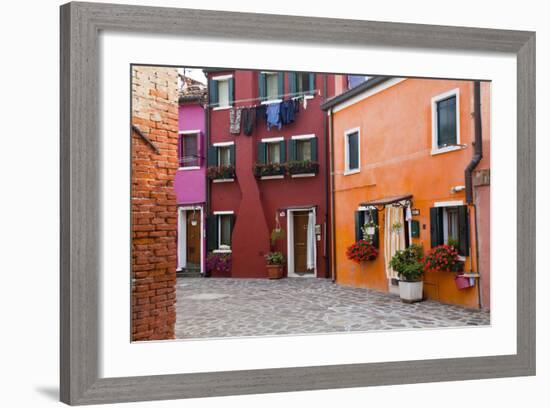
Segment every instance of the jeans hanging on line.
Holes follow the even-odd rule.
[[[253,108],[244,108],[242,112],[243,131],[246,136],[250,136],[252,134],[254,126],[255,120],[256,120],[255,115],[256,110]]]
[[[292,100],[286,100],[280,103],[281,107],[280,106],[281,114],[281,121],[283,125],[289,124],[294,122],[295,118],[295,102]]]
[[[280,131],[282,127],[280,112],[280,104],[278,103],[272,103],[274,104],[269,104],[267,107],[267,130],[270,131],[272,126],[277,126],[277,127]]]

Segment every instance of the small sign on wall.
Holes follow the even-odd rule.
[[[279,214],[280,217],[284,217],[286,216],[286,212],[284,211],[280,211]]]
[[[415,208],[411,209],[411,212],[412,216],[419,216],[420,214],[420,209],[413,209]]]

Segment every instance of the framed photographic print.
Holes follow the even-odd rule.
[[[307,390],[530,375],[535,374],[535,33],[528,32],[88,3],[69,3],[61,7],[61,400],[72,405]]]

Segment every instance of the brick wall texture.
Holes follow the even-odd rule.
[[[134,66],[132,70],[132,122],[159,150],[159,154],[136,132],[132,130],[132,332],[132,341],[170,339],[174,338],[174,330],[176,317],[175,310],[177,210],[173,182],[178,165],[177,152],[178,126],[178,110],[177,71],[173,68]]]

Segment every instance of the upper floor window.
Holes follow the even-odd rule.
[[[266,162],[270,164],[282,163],[281,162],[281,143],[277,142],[271,142],[266,144]]]
[[[234,82],[233,75],[222,75],[218,76],[214,76],[208,81],[209,95],[209,104],[215,109],[223,109],[227,108],[231,106],[234,100]]]
[[[179,164],[180,168],[196,168],[200,167],[200,154],[199,149],[200,131],[196,130],[192,130],[190,131],[180,131],[179,140]]]
[[[282,97],[284,93],[284,73],[280,72],[259,72],[258,75],[258,84],[259,96],[260,100],[265,101],[269,101],[276,100]]]
[[[459,114],[459,90],[455,89],[432,98],[432,154],[436,154],[454,150],[460,149]]]
[[[309,94],[313,94],[315,90],[315,74],[306,72],[289,72],[288,76],[289,84],[289,93],[292,95]]]
[[[312,159],[312,139],[304,139],[300,140],[296,140],[296,159],[300,161],[311,161]]]
[[[345,144],[345,167],[344,174],[351,174],[356,173],[360,171],[360,132],[359,128],[355,128],[346,131],[344,140]]]

